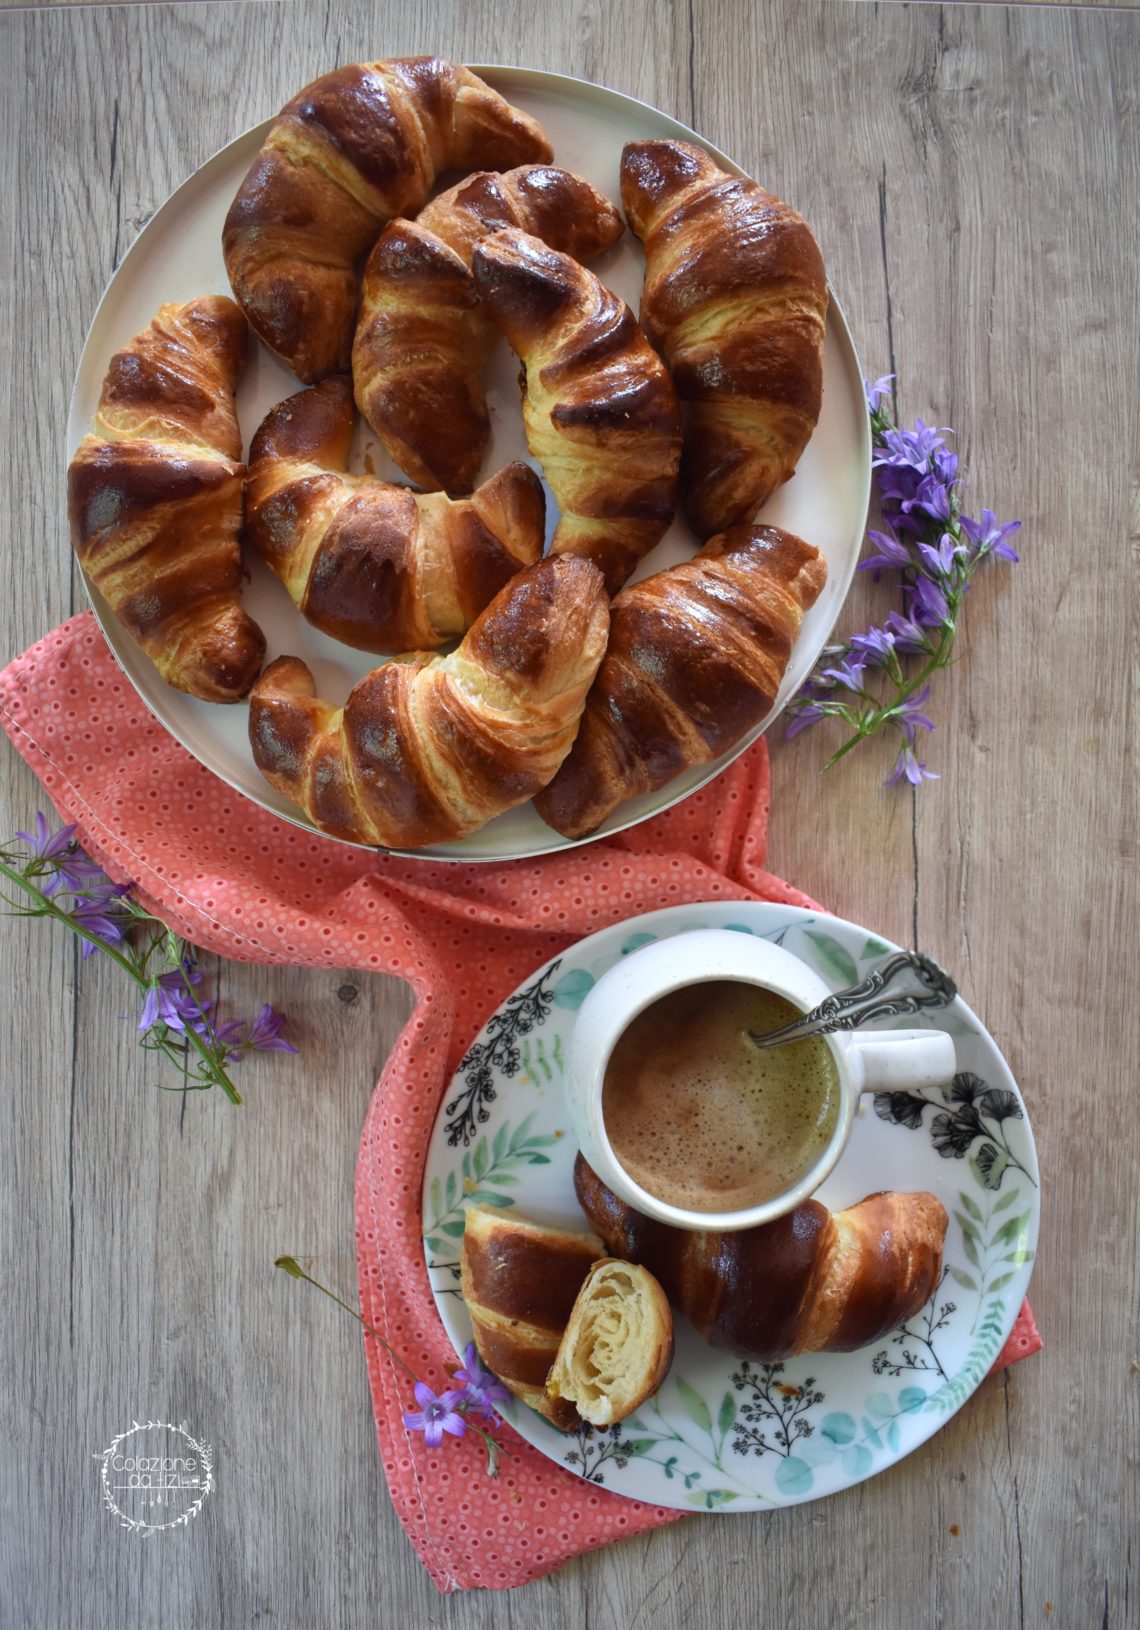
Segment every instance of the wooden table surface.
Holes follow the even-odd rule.
[[[1031,1293],[1046,1351],[994,1380],[909,1460],[837,1498],[768,1514],[701,1517],[594,1555],[509,1595],[438,1596],[392,1513],[376,1448],[359,1335],[351,1320],[271,1266],[282,1251],[311,1256],[316,1274],[353,1294],[353,1158],[369,1093],[411,1002],[406,986],[380,977],[210,964],[211,987],[237,1013],[271,1000],[291,1014],[303,1054],[241,1065],[248,1108],[157,1091],[112,967],[45,925],[6,918],[0,1225],[5,1282],[0,1623],[7,1626],[300,1625],[786,1626],[1123,1626],[1136,1622],[1137,1281],[1134,691],[1137,515],[1137,112],[1140,18],[1129,9],[674,0],[350,4],[259,3],[49,7],[0,10],[0,163],[5,211],[0,369],[8,393],[0,524],[10,566],[0,636],[5,661],[85,603],[65,531],[64,432],[71,378],[100,291],[150,212],[206,158],[316,74],[344,61],[429,50],[466,60],[519,62],[597,80],[658,105],[704,132],[813,222],[868,372],[897,371],[902,415],[956,426],[973,502],[1022,521],[1020,566],[986,571],[969,594],[962,661],[935,684],[930,762],[942,777],[918,791],[882,788],[888,749],[867,745],[821,780],[826,739],[774,740],[770,866],[840,912],[939,956],[1002,1045],[1029,1104],[1043,1170],[1044,1222]],[[100,1503],[96,1451],[144,1410],[199,1422],[217,1450],[217,1489],[200,1521],[143,1542],[116,1527]],[[9,749],[0,754],[2,831],[27,826],[43,796]],[[861,579],[840,627],[861,627],[879,602]]]

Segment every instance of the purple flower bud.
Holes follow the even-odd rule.
[[[849,643],[852,650],[859,654],[868,666],[885,666],[895,648],[895,637],[887,628],[872,626],[863,633],[851,636]]]
[[[880,377],[872,382],[864,381],[864,386],[867,404],[870,411],[875,412],[884,398],[890,394],[890,387],[895,378],[894,374]]]
[[[908,588],[910,602],[909,610],[915,622],[925,627],[952,626],[948,604],[942,588],[928,577],[919,576]]]
[[[858,656],[850,656],[834,666],[821,671],[820,679],[829,680],[854,692],[862,691],[866,662]]]
[[[924,763],[918,762],[911,748],[908,744],[901,749],[895,768],[885,780],[883,785],[895,785],[904,779],[914,786],[919,786],[924,779],[940,779],[938,775],[927,770]]]
[[[931,646],[929,634],[913,619],[892,610],[884,621],[895,637],[897,650],[908,654],[929,653]]]
[[[859,570],[900,569],[913,566],[914,562],[910,551],[892,532],[868,530],[867,539],[878,551],[859,564]]]
[[[825,716],[824,710],[814,704],[810,703],[795,712],[788,723],[785,732],[785,739],[791,739],[820,720]]]
[[[464,1353],[464,1366],[453,1374],[452,1379],[464,1384],[460,1399],[469,1409],[484,1415],[492,1421],[497,1419],[496,1406],[509,1402],[510,1392],[480,1361],[474,1343],[468,1343]]]

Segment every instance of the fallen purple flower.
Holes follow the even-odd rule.
[[[49,899],[61,889],[80,893],[89,879],[103,875],[101,868],[88,857],[75,842],[76,824],[68,824],[53,833],[43,811],[37,811],[35,819],[35,833],[17,832],[15,837],[30,846],[35,859],[51,864],[54,868],[53,874],[42,883],[41,892]]]
[[[466,1422],[455,1407],[462,1395],[456,1390],[448,1390],[437,1396],[425,1382],[416,1381],[413,1391],[419,1410],[404,1412],[403,1421],[409,1431],[423,1431],[425,1443],[430,1447],[439,1447],[444,1431],[461,1438],[466,1432]]]
[[[478,1356],[474,1343],[469,1343],[464,1350],[464,1365],[452,1375],[452,1379],[464,1384],[460,1400],[468,1408],[489,1418],[492,1422],[497,1421],[496,1407],[509,1401],[510,1393],[494,1374],[485,1368]]]
[[[208,1016],[214,1003],[200,1004],[187,985],[195,986],[201,983],[202,976],[199,972],[183,968],[172,970],[158,977],[148,991],[137,1028],[141,1033],[161,1024],[174,1031],[184,1031],[189,1027],[201,1036],[209,1031]]]

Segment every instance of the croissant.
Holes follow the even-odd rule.
[[[702,539],[752,515],[773,491],[790,476],[818,420],[822,391],[822,352],[828,295],[822,256],[808,227],[790,207],[751,181],[728,175],[700,148],[671,140],[627,144],[621,160],[621,198],[632,230],[645,241],[646,273],[640,313],[647,335],[667,361],[686,414],[682,480],[687,518]]]
[[[345,66],[310,83],[282,108],[228,211],[223,232],[223,256],[233,290],[255,332],[307,383],[349,369],[361,262],[383,226],[397,215],[414,214],[426,200],[438,173],[447,169],[503,168],[551,158],[550,142],[537,122],[507,102],[467,68],[436,57],[416,57]]]
[[[668,527],[676,504],[681,425],[676,396],[668,374],[627,306],[573,259],[516,230],[505,229],[477,242],[473,257],[474,281],[487,310],[525,364],[524,413],[528,446],[540,464],[562,513],[550,547],[554,553],[571,553],[595,560],[605,573],[608,591],[614,594]]]
[[[581,1288],[592,1266],[605,1254],[596,1236],[547,1228],[515,1213],[469,1204],[465,1210],[465,1227],[461,1252],[461,1293],[472,1321],[473,1338],[480,1357],[511,1392],[567,1432],[582,1423],[573,1401],[547,1393],[546,1383]]]
[[[774,1361],[807,1351],[849,1352],[879,1340],[922,1309],[938,1283],[948,1217],[943,1205],[930,1193],[877,1193],[836,1214],[812,1199],[772,1223],[736,1232],[690,1232],[648,1219],[614,1196],[579,1154],[574,1169],[575,1191],[587,1218],[611,1254],[646,1265],[662,1285],[674,1308],[684,1313],[711,1344],[760,1361]]]
[[[104,380],[93,431],[81,442],[67,473],[72,544],[85,571],[167,683],[206,701],[229,702],[244,696],[259,672],[265,651],[265,637],[239,604],[244,465],[233,393],[245,364],[247,330],[239,309],[228,298],[212,296],[162,307],[149,327],[113,356]]]
[[[489,420],[481,373],[497,331],[479,304],[470,269],[475,244],[483,235],[513,225],[580,259],[589,259],[610,247],[624,233],[624,224],[613,204],[584,180],[557,168],[532,164],[498,175],[488,171],[475,174],[430,202],[415,221],[393,221],[381,234],[365,266],[352,360],[357,405],[395,462],[421,487],[463,493],[471,491],[489,438]]]
[[[254,761],[271,785],[300,805],[320,828],[341,838],[386,847],[413,848],[460,838],[505,810],[525,801],[550,779],[568,750],[607,639],[608,606],[600,573],[586,560],[545,560],[514,577],[477,619],[456,649],[445,657],[416,654],[381,665],[357,683],[342,710],[316,698],[312,674],[300,660],[285,656],[268,667],[251,695],[249,729]]]
[[[593,1265],[576,1299],[546,1383],[547,1396],[572,1402],[581,1416],[592,1425],[604,1427],[625,1419],[662,1385],[673,1355],[673,1322],[669,1303],[660,1285],[645,1268],[629,1262],[604,1259]]]
[[[586,707],[575,745],[554,780],[534,801],[541,818],[565,836],[576,839],[590,833],[626,798],[659,789],[687,768],[714,760],[760,722],[772,707],[806,608],[814,603],[826,579],[826,564],[817,550],[791,534],[755,524],[741,524],[707,542],[696,557],[625,588],[612,604],[610,644]]]
[[[284,584],[305,617],[318,628],[349,645],[372,652],[423,650],[460,636],[517,570],[540,559],[544,537],[545,500],[541,482],[529,467],[515,462],[482,485],[474,497],[454,503],[441,493],[422,495],[400,486],[346,474],[353,424],[352,386],[346,376],[334,376],[274,407],[257,431],[251,445],[246,537]]]

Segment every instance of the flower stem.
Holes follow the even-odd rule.
[[[335,1303],[358,1320],[366,1331],[378,1341],[414,1382],[419,1379],[387,1339],[376,1330],[359,1312],[335,1293],[304,1271],[293,1256],[284,1256],[275,1260],[275,1266],[315,1287]]]
[[[143,992],[150,990],[151,980],[143,970],[155,945],[148,949],[141,968],[132,960],[92,931],[85,928],[38,889],[34,881],[9,865],[6,859],[0,858],[0,875],[37,901],[36,909],[13,907],[20,915],[47,916],[62,923],[76,936],[90,943],[116,963]],[[243,1101],[217,1056],[209,1050],[195,1030],[188,1025],[185,1033],[205,1067],[206,1077],[220,1087],[233,1104],[241,1106]],[[148,921],[159,921],[135,906],[131,914]],[[159,1050],[167,1051],[162,1041],[157,1044]],[[195,998],[201,1016],[205,1021],[205,1016]],[[163,926],[164,934],[170,932]],[[178,966],[183,966],[179,957]]]

